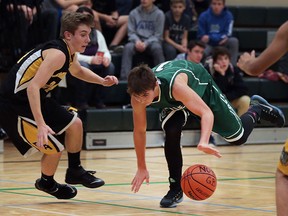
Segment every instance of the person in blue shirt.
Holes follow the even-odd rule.
[[[197,38],[205,43],[206,43],[206,47],[205,52],[206,57],[210,55],[214,46],[225,46],[229,51],[231,55],[231,63],[236,66],[238,56],[239,48],[239,42],[237,38],[232,36],[233,25],[234,19],[232,14],[225,6],[225,0],[212,0],[209,8],[205,11],[200,14],[198,21],[198,27]]]

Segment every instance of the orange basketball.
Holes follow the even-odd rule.
[[[194,200],[204,200],[208,198],[213,194],[216,189],[217,183],[217,179],[215,174],[213,170],[205,165],[201,164],[196,164],[186,169],[182,176],[181,181],[181,185],[182,189],[186,196]]]

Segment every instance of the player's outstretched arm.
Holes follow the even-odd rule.
[[[187,75],[183,73],[178,75],[175,79],[174,85],[172,90],[173,96],[176,100],[181,101],[186,107],[188,109],[193,113],[201,118],[201,131],[200,140],[197,147],[199,151],[203,151],[204,153],[213,155],[217,157],[221,157],[220,152],[215,148],[209,145],[209,138],[211,134],[214,120],[214,116],[211,110],[195,91],[187,85],[188,79]]]
[[[137,158],[137,171],[131,183],[133,185],[132,186],[131,190],[135,192],[135,193],[138,192],[144,180],[148,185],[149,181],[149,173],[147,169],[145,156],[146,146],[146,129],[147,125],[146,114],[146,105],[143,104],[135,99],[135,98],[132,94],[131,99],[131,103],[133,110],[133,123],[134,127],[133,131],[133,135],[135,150]]]
[[[252,76],[256,76],[262,73],[263,72],[270,66],[278,60],[288,51],[288,21],[285,22],[285,23],[281,25],[279,29],[277,31],[270,45],[257,57],[255,57],[255,52],[253,51],[250,53],[247,52],[241,55],[237,65],[240,68],[247,74]]]

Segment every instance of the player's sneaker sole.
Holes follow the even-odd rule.
[[[70,199],[76,196],[77,194],[77,190],[75,187],[65,184],[60,184],[56,182],[54,186],[50,189],[47,189],[42,186],[41,185],[40,180],[41,180],[40,178],[36,180],[35,184],[35,188],[39,190],[47,193],[57,198],[58,199]]]

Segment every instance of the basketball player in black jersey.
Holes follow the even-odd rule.
[[[106,86],[110,86],[118,83],[117,77],[109,76],[102,78],[88,69],[81,66],[78,62],[76,52],[83,52],[90,41],[89,35],[93,22],[93,16],[81,13],[72,12],[62,15],[61,25],[60,38],[40,45],[23,56],[12,69],[3,83],[0,90],[0,124],[8,134],[13,143],[22,155],[26,157],[37,151],[42,152],[41,167],[42,177],[36,180],[35,187],[40,190],[50,194],[59,199],[69,199],[74,197],[77,193],[76,188],[67,184],[60,184],[55,181],[54,177],[64,146],[68,153],[68,166],[65,181],[70,184],[81,184],[90,188],[95,188],[104,185],[104,181],[102,179],[95,177],[93,171],[87,171],[81,166],[80,157],[80,153],[82,145],[83,133],[82,123],[75,111],[65,109],[50,98],[46,97],[48,93],[54,89],[65,76],[68,73],[82,80],[89,82]],[[59,138],[64,136],[64,142]]]

